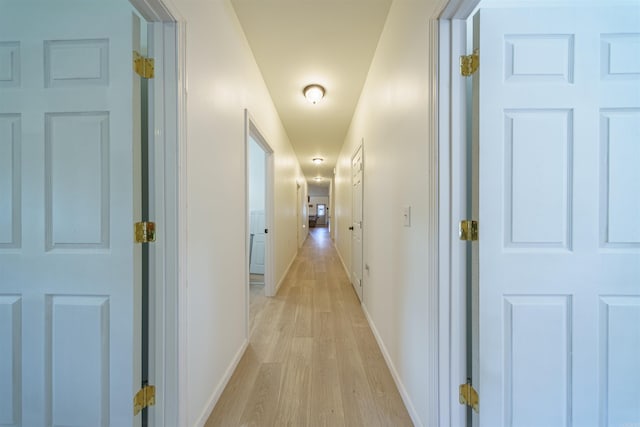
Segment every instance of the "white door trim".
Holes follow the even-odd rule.
[[[437,189],[430,201],[437,200],[438,219],[437,224],[438,245],[435,256],[438,275],[438,364],[439,378],[437,391],[439,398],[437,410],[438,415],[437,426],[466,426],[466,408],[458,403],[458,386],[467,380],[466,311],[466,275],[467,253],[465,244],[459,241],[457,230],[459,221],[465,218],[467,210],[466,125],[466,102],[465,83],[459,72],[459,56],[467,53],[466,32],[466,21],[481,0],[450,0],[443,3],[437,14],[433,37],[435,45],[431,50],[431,63],[436,64],[433,79],[437,85],[436,107],[437,115],[434,121],[438,130],[433,146],[437,148]]]
[[[248,288],[249,280],[249,255],[250,233],[250,217],[248,208],[249,186],[248,172],[249,164],[249,146],[250,142],[249,137],[252,136],[255,142],[265,151],[265,226],[269,231],[265,236],[265,270],[264,274],[265,286],[265,295],[269,297],[275,295],[275,289],[273,277],[274,273],[274,265],[273,236],[275,232],[273,223],[274,201],[274,152],[257,126],[255,121],[249,111],[245,109],[245,185],[245,197],[246,229],[245,234],[246,282],[247,286],[246,293],[246,320],[247,338],[249,333],[249,292]]]
[[[151,201],[158,238],[151,248],[151,262],[154,285],[150,290],[150,324],[158,325],[150,334],[150,382],[156,386],[156,405],[150,408],[148,425],[161,426],[187,425],[187,414],[186,351],[187,347],[186,282],[186,177],[186,22],[169,0],[130,0],[131,3],[148,22],[153,23],[151,34],[153,38],[156,77],[153,81],[153,116],[150,121],[155,148],[153,155],[153,178],[154,190]]]

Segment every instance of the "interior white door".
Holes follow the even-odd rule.
[[[139,188],[134,189],[132,137],[134,131],[132,53],[132,9],[127,1],[92,2],[67,0],[18,2],[2,0],[0,4],[0,215],[0,426],[133,426],[132,396],[140,381],[139,312],[139,249],[134,248],[132,234],[133,214],[139,214]]]
[[[351,278],[352,284],[360,300],[362,301],[363,295],[362,279],[363,263],[362,226],[363,212],[363,163],[362,148],[360,146],[352,158],[351,170],[352,174],[352,253],[351,266],[352,276]]]
[[[640,128],[640,8],[607,6],[603,8],[480,9],[479,134],[479,377],[474,379],[480,395],[479,424],[485,427],[508,426],[640,426]]]
[[[250,274],[265,274],[265,269],[266,237],[265,231],[266,227],[265,215],[265,211],[252,211],[250,217],[250,231],[253,235],[250,260]]]

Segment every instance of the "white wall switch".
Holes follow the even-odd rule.
[[[402,210],[403,218],[403,225],[406,227],[410,227],[411,223],[411,206],[404,206]]]

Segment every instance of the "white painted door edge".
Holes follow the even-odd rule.
[[[437,188],[430,201],[437,200],[438,219],[437,224],[438,245],[430,260],[438,271],[437,283],[438,327],[437,355],[438,383],[436,411],[438,418],[433,424],[460,427],[466,426],[466,408],[458,403],[458,386],[466,381],[466,272],[464,267],[467,262],[466,250],[459,240],[456,232],[458,224],[467,210],[466,191],[466,153],[464,149],[466,142],[466,104],[464,84],[457,67],[459,55],[467,54],[466,37],[466,20],[481,0],[451,0],[442,2],[433,19],[436,27],[432,33],[435,46],[432,45],[430,63],[436,65],[432,67],[430,79],[437,82],[437,96],[432,98],[432,111],[438,111],[433,123],[437,123],[437,133],[433,138],[433,146],[438,148],[435,158],[437,174]]]
[[[157,403],[150,411],[150,425],[160,426],[187,425],[187,393],[186,362],[187,358],[186,273],[184,267],[186,263],[186,52],[186,22],[170,0],[129,0],[132,4],[148,22],[153,23],[152,33],[156,50],[156,78],[153,82],[153,133],[156,146],[162,148],[155,151],[155,207],[158,239],[154,246],[154,270],[156,294],[152,296],[155,315],[154,323],[159,326],[151,338],[155,346],[149,351],[157,358],[150,376],[157,387]]]

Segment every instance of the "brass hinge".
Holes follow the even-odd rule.
[[[154,59],[145,57],[134,51],[133,56],[134,70],[137,74],[146,79],[150,79],[154,77]]]
[[[134,415],[136,415],[143,409],[147,407],[155,405],[155,386],[151,385],[146,385],[138,391],[134,397],[133,401],[134,407]]]
[[[459,386],[459,400],[460,404],[466,405],[472,407],[475,412],[479,412],[479,397],[477,392],[470,383],[466,383]]]
[[[462,76],[470,76],[476,72],[479,66],[479,51],[476,47],[471,55],[464,55],[460,57],[460,67]]]
[[[145,221],[143,222],[138,222],[134,224],[134,243],[144,243],[155,242],[156,237],[155,230],[155,222]]]
[[[467,241],[478,241],[478,225],[477,221],[469,220],[464,220],[460,222],[459,229],[459,234],[460,240]]]

